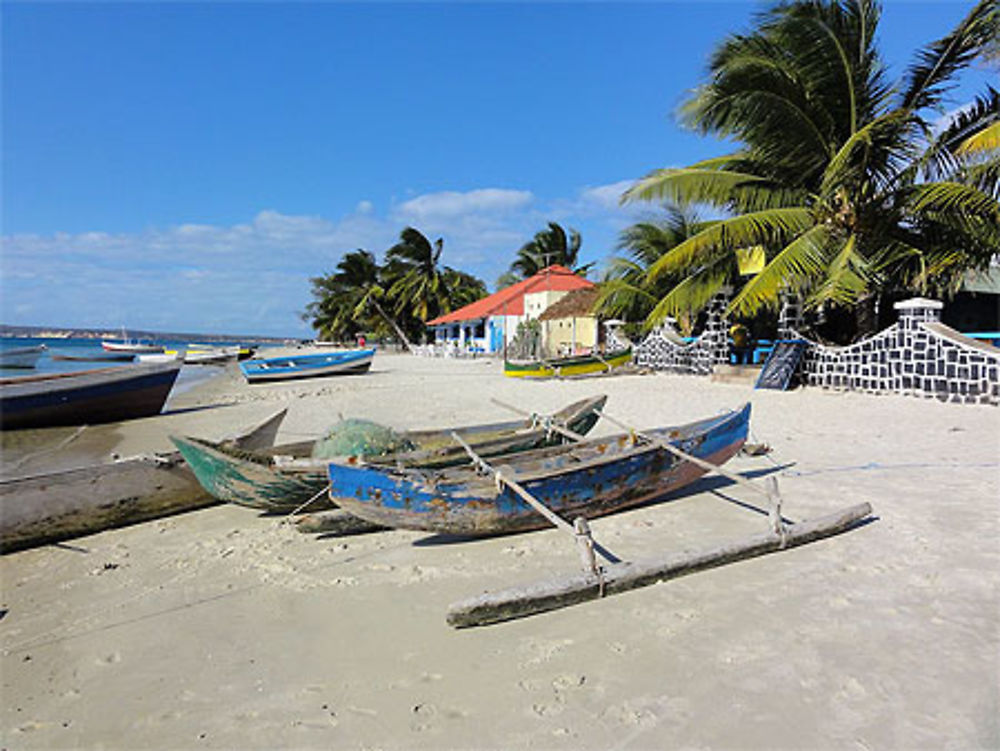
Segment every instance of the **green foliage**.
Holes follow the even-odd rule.
[[[532,239],[518,250],[516,260],[512,263],[510,271],[520,279],[529,278],[548,266],[556,264],[569,268],[575,272],[585,275],[591,266],[578,267],[577,263],[582,240],[580,233],[571,228],[568,235],[559,223],[549,222],[547,229],[537,232]]]
[[[875,42],[880,10],[875,0],[794,0],[777,4],[760,16],[752,33],[726,38],[711,57],[709,77],[681,108],[681,120],[699,132],[738,142],[739,151],[686,167],[656,170],[637,182],[622,199],[707,204],[729,213],[731,217],[706,227],[671,248],[645,267],[645,284],[666,278],[684,279],[658,298],[648,320],[699,310],[722,283],[742,285],[729,310],[747,315],[777,305],[783,289],[798,291],[810,306],[848,307],[881,296],[954,292],[967,270],[985,268],[997,254],[1000,219],[1000,153],[996,128],[1000,118],[1000,98],[992,88],[941,129],[935,127],[957,75],[979,56],[997,48],[998,0],[980,0],[954,30],[920,50],[897,86],[889,86]],[[737,250],[753,245],[763,246],[767,263],[761,272],[742,284],[732,259]]]
[[[311,279],[314,300],[308,305],[303,316],[323,338],[335,341],[350,341],[363,332],[409,340],[424,337],[427,321],[478,299],[486,294],[486,285],[473,275],[439,264],[444,242],[440,238],[432,245],[424,235],[414,228],[408,227],[401,232],[399,242],[386,251],[386,263],[380,266],[371,252],[360,250],[345,254],[332,274]]]

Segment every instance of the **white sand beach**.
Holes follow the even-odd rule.
[[[607,413],[640,427],[682,423],[752,401],[751,438],[774,448],[767,457],[738,456],[726,466],[742,473],[778,476],[787,518],[800,521],[868,500],[876,520],[839,536],[566,609],[488,627],[455,630],[444,622],[448,604],[476,594],[578,571],[574,543],[559,529],[468,541],[403,531],[320,538],[242,507],[219,506],[3,556],[0,630],[3,748],[206,749],[911,749],[1000,748],[1000,409],[908,398],[819,391],[763,392],[697,377],[658,374],[537,382],[506,378],[495,360],[443,360],[379,353],[370,374],[250,387],[233,371],[171,399],[173,415],[119,426],[103,448],[121,453],[170,448],[165,435],[180,428],[213,437],[288,406],[279,442],[316,435],[340,416],[369,418],[398,428],[439,427],[513,417],[490,398],[542,413],[588,395],[608,393]],[[592,521],[595,539],[623,559],[647,558],[738,539],[767,529],[758,498],[721,477],[707,477],[667,501]],[[618,432],[601,420],[594,435]],[[223,409],[196,409],[219,402],[233,403]]]

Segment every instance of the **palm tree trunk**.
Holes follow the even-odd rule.
[[[394,320],[389,317],[378,303],[372,296],[368,299],[375,307],[377,311],[394,330],[403,343],[407,351],[412,354],[412,346],[404,333]]]

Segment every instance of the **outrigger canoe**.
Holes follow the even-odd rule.
[[[267,512],[288,513],[314,498],[308,509],[328,508],[333,505],[325,495],[328,459],[312,459],[315,440],[279,446],[260,452],[241,451],[197,438],[170,436],[205,490],[218,499]],[[606,394],[573,403],[550,416],[454,428],[480,455],[488,457],[528,450],[560,443],[564,440],[561,434],[551,429],[551,423],[585,435],[598,420],[598,410],[602,409],[607,399]],[[451,430],[406,431],[398,434],[407,448],[387,454],[367,453],[364,446],[359,446],[355,454],[335,459],[347,463],[377,463],[431,469],[450,466],[468,460],[464,449],[451,439]]]
[[[256,383],[335,375],[360,374],[369,371],[375,352],[374,348],[339,352],[294,355],[261,359],[251,359],[240,362],[239,366],[248,383]]]
[[[608,372],[629,362],[632,357],[631,347],[602,355],[597,353],[556,359],[520,362],[516,361],[504,361],[504,375],[511,377],[534,378],[567,377]]]
[[[701,477],[707,470],[654,444],[661,440],[718,467],[738,452],[748,436],[750,404],[741,409],[681,426],[644,431],[649,440],[628,433],[509,455],[491,463],[560,517],[569,518],[580,515],[591,518],[659,499]],[[475,466],[458,467],[432,472],[382,466],[353,466],[330,462],[328,469],[331,500],[352,515],[381,526],[460,535],[486,535],[546,528],[551,523],[494,475],[480,473]]]

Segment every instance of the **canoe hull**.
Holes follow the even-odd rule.
[[[328,483],[326,462],[317,460],[311,469],[305,468],[293,472],[276,467],[268,455],[285,454],[294,457],[310,456],[312,442],[276,447],[265,454],[251,455],[246,452],[235,452],[196,438],[170,436],[206,491],[220,500],[267,512],[286,513],[299,507],[311,498],[315,498],[308,508],[314,510],[333,506],[325,492]],[[455,428],[483,456],[493,456],[532,449],[562,442],[561,435],[542,428],[527,430],[528,421],[511,422]],[[450,436],[450,430],[409,431],[403,435],[418,447],[414,451],[367,459],[372,462],[391,462],[424,469],[450,466],[468,460],[465,452]],[[552,416],[571,430],[585,435],[594,425],[607,397],[602,395],[570,404]]]
[[[18,429],[111,422],[155,415],[160,412],[178,375],[181,365],[177,363],[164,365],[137,365],[44,376],[33,376],[0,380],[0,429]]]
[[[47,349],[46,345],[37,345],[39,346],[24,347],[13,349],[0,350],[0,368],[5,368],[30,369],[35,368],[38,360]]]
[[[463,535],[484,535],[533,530],[550,526],[548,522],[508,487],[498,489],[491,479],[476,475],[470,470],[427,477],[374,467],[350,467],[330,463],[328,470],[333,501],[349,512],[374,523],[390,527]],[[506,457],[508,466],[497,466],[564,519],[580,515],[592,518],[662,498],[700,478],[706,471],[651,444],[634,445],[626,434]],[[722,464],[738,452],[747,438],[750,408],[748,404],[741,410],[676,428],[648,432],[714,464]]]
[[[179,452],[136,457],[113,462],[16,478],[0,480],[0,552],[6,553],[189,511],[217,504],[218,500],[205,492]],[[284,409],[233,439],[234,445],[260,447],[272,445],[276,433],[285,414]]]
[[[370,369],[375,349],[357,351],[269,358],[260,360],[247,360],[238,364],[248,383],[259,383],[338,375],[352,375],[365,373]]]
[[[569,377],[606,372],[611,369],[627,364],[632,358],[631,348],[622,351],[614,352],[600,358],[593,356],[581,356],[540,362],[520,363],[508,361],[504,365],[504,374],[509,377],[534,378]]]

